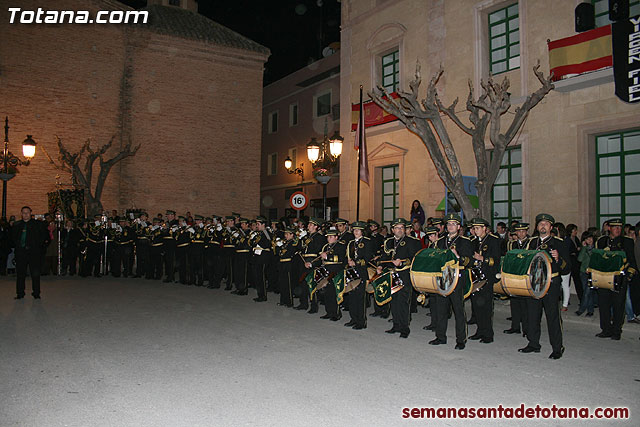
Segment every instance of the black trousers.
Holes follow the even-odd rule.
[[[562,328],[562,321],[560,315],[559,301],[561,293],[561,279],[559,276],[552,279],[549,290],[545,296],[541,299],[527,298],[528,324],[529,322],[527,337],[529,342],[528,345],[537,349],[542,348],[540,344],[542,311],[544,311],[548,328],[548,332],[551,345],[554,352],[561,352],[563,347]]]
[[[404,285],[401,290],[392,295],[392,300],[390,303],[390,307],[393,320],[393,329],[402,333],[409,333],[410,331],[409,325],[410,321],[410,307],[411,303],[412,287],[409,272],[408,270],[399,273]]]
[[[267,264],[257,263],[253,264],[254,268],[254,273],[253,275],[255,279],[255,284],[258,298],[267,300],[266,277],[266,272]]]
[[[578,298],[581,303],[583,296],[583,288],[582,281],[580,273],[580,263],[577,258],[577,256],[571,256],[571,276]]]
[[[32,284],[32,292],[34,296],[40,296],[40,279],[41,257],[41,252],[28,249],[16,248],[15,257],[17,278],[16,285],[16,292],[17,296],[22,297],[25,295],[25,285],[27,270],[28,267],[30,273]]]
[[[158,280],[162,278],[163,274],[163,261],[162,257],[163,247],[162,245],[158,246],[150,246],[150,273],[147,277],[151,276],[151,278]]]
[[[466,328],[466,317],[464,309],[464,280],[468,280],[468,276],[463,274],[458,283],[454,291],[448,296],[435,295],[435,314],[432,307],[432,317],[435,322],[436,339],[437,338],[445,342],[447,341],[447,332],[449,312],[450,306],[455,317],[456,337],[456,342],[462,344],[466,342],[467,331]]]
[[[237,290],[243,292],[247,289],[248,285],[248,261],[250,256],[248,252],[237,252],[233,260],[233,270],[234,268],[233,276],[234,282]]]
[[[65,274],[68,272],[72,276],[76,274],[77,264],[79,252],[76,246],[72,248],[64,248],[62,251],[62,273]]]
[[[528,331],[528,317],[527,304],[526,299],[519,297],[511,297],[510,299],[511,319],[511,329],[520,330],[526,335]]]
[[[166,280],[173,282],[175,278],[175,253],[176,247],[174,242],[169,243],[165,240],[163,247],[164,251],[164,271],[166,276]]]
[[[278,282],[280,293],[280,304],[288,306],[292,306],[293,302],[293,287],[292,285],[293,279],[292,275],[293,271],[293,264],[292,260],[287,262],[281,262],[279,265],[279,277]]]
[[[208,287],[213,288],[219,288],[220,284],[221,276],[217,276],[217,270],[219,270],[220,257],[218,252],[220,248],[209,246],[204,248],[204,269],[205,267],[204,276],[208,283]]]
[[[600,317],[600,326],[603,332],[615,335],[620,335],[622,331],[622,326],[624,321],[625,311],[625,306],[627,291],[627,283],[625,279],[617,292],[600,288],[598,290],[598,301]],[[610,314],[613,310],[613,316]]]
[[[124,277],[128,277],[132,274],[131,255],[133,251],[133,248],[131,244],[126,245],[120,245],[116,248],[115,255],[114,264],[112,268],[113,276],[119,277],[121,272]]]
[[[196,247],[191,247],[190,249],[188,262],[190,267],[189,284],[199,286],[203,286],[204,282],[204,268],[203,264],[204,260],[204,248]]]
[[[471,295],[471,302],[477,325],[477,333],[480,337],[488,339],[493,339],[494,334],[493,327],[493,283],[488,281],[485,285],[476,292]]]
[[[214,287],[220,287],[223,279],[226,279],[226,284],[225,288],[231,288],[233,279],[232,262],[232,258],[229,253],[229,252],[223,249],[218,258],[218,260],[215,266]]]
[[[182,247],[176,247],[176,261],[179,279],[181,284],[188,284],[187,268],[187,264],[188,246]]]
[[[136,277],[152,277],[148,274],[150,263],[150,248],[148,243],[145,239],[145,243],[136,243]]]
[[[85,266],[85,276],[93,275],[97,276],[101,274],[100,267],[101,251],[104,252],[104,243],[97,243],[89,242],[87,248],[87,252]]]
[[[354,289],[347,294],[349,302],[349,312],[351,320],[358,326],[366,326],[367,321],[366,316],[366,301],[367,295],[365,290],[366,288],[366,277],[361,276],[362,279],[360,284]]]
[[[310,296],[309,288],[304,280],[299,283],[300,289],[299,302],[301,307],[305,309],[309,307],[309,303],[311,303],[311,308],[316,312],[318,308],[318,303],[317,296],[315,293],[311,299]],[[303,265],[300,271],[300,275],[297,280],[304,274],[305,279],[308,274],[313,272],[313,268],[307,270]]]

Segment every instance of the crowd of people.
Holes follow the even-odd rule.
[[[564,353],[560,312],[568,310],[572,281],[578,298],[575,314],[590,316],[599,308],[601,332],[598,337],[620,339],[624,320],[638,324],[640,280],[637,270],[639,250],[638,228],[615,220],[606,221],[602,229],[590,228],[579,236],[575,224],[564,226],[548,214],[538,214],[534,228],[523,222],[498,223],[494,233],[490,222],[482,218],[474,218],[464,224],[456,213],[442,218],[426,218],[418,200],[412,206],[410,222],[401,218],[392,221],[389,229],[372,220],[351,222],[340,218],[330,222],[315,218],[294,218],[269,221],[261,216],[251,220],[236,213],[226,216],[178,215],[172,209],[151,218],[146,212],[94,216],[92,220],[59,222],[51,214],[36,218],[29,207],[22,208],[20,221],[2,222],[1,248],[5,266],[7,253],[14,247],[17,278],[16,299],[24,298],[26,272],[31,272],[33,298],[40,298],[40,271],[64,275],[128,277],[228,290],[237,295],[248,295],[249,287],[256,290],[256,303],[267,301],[269,293],[277,294],[281,305],[314,314],[324,305],[323,319],[339,321],[346,310],[351,318],[344,325],[359,330],[367,328],[367,308],[373,309],[369,316],[391,318],[392,326],[387,333],[408,337],[412,313],[417,313],[419,292],[413,287],[410,274],[414,258],[422,249],[435,248],[453,253],[461,272],[458,286],[447,296],[432,292],[422,299],[430,309],[432,323],[424,328],[435,332],[431,345],[446,344],[448,318],[455,316],[456,349],[464,349],[468,339],[488,344],[494,342],[493,307],[495,298],[510,298],[511,327],[503,332],[509,334],[522,333],[528,342],[519,352],[540,352],[540,317],[545,313],[552,352],[550,358],[558,360]],[[501,260],[507,252],[519,249],[547,251],[552,266],[551,285],[542,298],[496,296],[493,285],[499,281]],[[623,278],[615,289],[594,289],[590,284],[589,263],[593,248],[624,252],[626,256]],[[378,304],[367,285],[390,269],[400,284],[388,302]],[[465,281],[474,281],[472,275],[463,274],[465,270],[481,272],[487,283],[470,294],[472,317],[467,320],[464,308]],[[346,280],[357,278],[358,285],[344,293],[334,286],[318,286],[328,275],[332,276],[345,271]],[[467,324],[477,324],[477,331],[468,337]],[[61,261],[58,267],[58,247]]]

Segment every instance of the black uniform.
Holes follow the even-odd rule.
[[[521,331],[526,336],[528,329],[528,317],[527,306],[525,297],[510,297],[511,325],[511,329],[504,331],[507,333],[518,333]],[[520,249],[526,249],[528,243],[529,237],[526,237],[523,241],[515,240],[508,242],[507,250]]]
[[[206,235],[207,230],[203,227],[199,227],[197,224],[192,227],[194,231],[190,233],[191,235],[191,242],[189,246],[188,257],[188,261],[190,269],[189,278],[189,285],[204,286],[204,271],[203,267]]]
[[[222,275],[220,264],[220,256],[222,249],[221,244],[222,238],[223,240],[222,230],[217,230],[217,228],[209,225],[206,229],[205,238],[204,261],[205,276],[208,281],[208,289],[219,288]]]
[[[553,249],[557,250],[559,254],[558,262],[551,257],[552,275],[551,283],[547,293],[542,299],[527,298],[528,323],[529,322],[527,335],[528,341],[528,347],[539,350],[541,346],[539,342],[541,333],[541,323],[542,311],[544,310],[548,328],[548,333],[553,352],[563,354],[562,321],[560,316],[559,301],[561,293],[561,275],[568,274],[571,268],[569,252],[563,240],[554,236],[549,236],[543,239],[538,236],[530,239],[527,246],[528,250],[544,250],[548,252],[550,256]]]
[[[488,233],[483,239],[477,238],[472,242],[474,251],[485,257],[483,261],[473,260],[473,265],[481,270],[484,274],[486,278],[486,284],[471,296],[472,307],[476,317],[477,327],[477,333],[471,338],[479,338],[485,343],[493,341],[493,285],[497,282],[496,275],[499,267],[501,254],[501,239],[492,234]]]
[[[131,264],[135,234],[129,226],[125,226],[124,228],[116,230],[114,241],[115,246],[112,270],[114,277],[119,277],[122,271],[123,277],[129,277],[132,273],[132,262]]]
[[[104,231],[102,227],[94,224],[89,224],[86,237],[87,247],[87,253],[85,267],[85,276],[93,275],[97,277],[101,276],[100,267],[100,261],[102,254],[100,253],[104,252]]]
[[[134,227],[136,237],[135,240],[136,266],[136,270],[135,277],[149,277],[150,257],[150,244],[148,227],[146,223],[141,222],[137,222]]]
[[[174,282],[175,276],[175,260],[176,244],[176,233],[179,229],[178,222],[177,220],[172,220],[164,231],[163,237],[164,267],[166,278],[165,276],[164,282]]]
[[[150,243],[150,257],[151,263],[148,277],[158,280],[162,279],[163,271],[163,261],[162,257],[164,242],[164,238],[165,232],[160,226],[156,225],[151,228]]]
[[[299,240],[296,238],[284,241],[282,245],[276,248],[279,261],[279,277],[278,281],[280,289],[280,304],[289,307],[293,307],[293,287],[294,281],[298,279],[293,277],[293,268],[294,264],[293,260],[299,250],[300,246]]]
[[[255,284],[257,292],[257,301],[267,301],[266,276],[266,271],[267,267],[271,261],[272,256],[271,247],[271,236],[267,230],[259,231],[255,239],[255,245],[253,248],[254,272]]]
[[[233,235],[236,231],[235,227],[224,227],[219,235],[221,240],[220,241],[222,247],[219,253],[219,263],[216,265],[214,283],[214,287],[220,287],[222,279],[226,279],[226,283],[225,290],[231,290],[233,281],[233,258],[235,254],[235,245],[233,242]]]
[[[330,274],[333,273],[338,274],[343,270],[346,257],[346,245],[340,241],[337,241],[332,244],[326,243],[320,252],[327,252],[327,259],[325,260],[319,259],[314,262],[312,266],[317,267],[321,265],[325,267]],[[333,320],[339,320],[341,317],[341,312],[337,300],[337,296],[335,287],[331,280],[323,289],[324,295],[324,302],[326,313],[322,318],[329,318]]]
[[[622,326],[624,321],[625,305],[628,284],[633,280],[633,275],[637,274],[637,268],[634,250],[634,241],[630,238],[622,235],[612,239],[608,236],[603,236],[598,239],[595,246],[597,249],[601,249],[615,251],[625,251],[628,266],[616,290],[598,288],[598,302],[600,317],[600,326],[602,331],[599,335],[603,337],[610,336],[619,340],[622,330]],[[610,315],[613,310],[613,317]]]
[[[180,228],[175,234],[176,238],[176,246],[175,253],[176,265],[178,272],[179,282],[184,285],[188,284],[188,259],[189,247],[191,243],[191,232],[188,230],[189,226]]]
[[[237,235],[234,239],[235,249],[235,254],[233,260],[233,278],[236,288],[235,293],[242,295],[247,294],[248,280],[248,263],[250,256],[249,236],[250,230],[243,230],[242,227],[237,228]]]
[[[459,257],[458,261],[460,270],[460,276],[455,290],[448,296],[435,295],[435,324],[436,338],[446,344],[449,310],[450,306],[455,317],[456,335],[456,342],[460,345],[464,345],[466,341],[466,317],[464,309],[464,290],[467,286],[469,280],[469,274],[465,270],[471,266],[473,262],[473,252],[472,242],[467,237],[457,235],[451,239],[447,233],[437,241],[436,246],[441,249],[456,249]]]
[[[74,226],[70,229],[65,228],[61,230],[62,269],[62,274],[65,275],[68,271],[71,276],[76,274],[77,263],[80,252],[80,242],[83,238],[82,232]]]
[[[402,260],[402,264],[395,269],[403,283],[402,289],[395,293],[392,298],[391,305],[391,311],[393,319],[393,328],[388,332],[400,332],[404,338],[410,333],[409,322],[410,324],[410,300],[412,293],[412,286],[410,278],[410,267],[414,257],[418,251],[422,248],[419,240],[409,236],[405,236],[400,239],[393,237],[386,240],[383,247],[383,253],[381,256],[381,261],[388,261],[396,259]],[[385,263],[382,265],[394,267],[392,263]]]
[[[374,256],[374,260],[379,258],[383,252],[383,247],[385,239],[382,235],[376,232],[370,234],[370,239],[372,243]],[[390,303],[386,303],[380,306],[373,302],[374,310],[372,316],[375,317],[380,316],[378,317],[388,318],[390,309]],[[374,294],[370,294],[372,299],[373,295]]]
[[[316,232],[305,236],[302,242],[304,247],[302,256],[305,262],[310,262],[317,258],[322,250],[322,249],[327,242],[325,237],[320,232]],[[309,289],[306,283],[302,283],[301,287],[300,302],[299,309],[305,309],[309,308],[309,300],[311,304],[311,312],[317,312],[318,308],[318,303],[316,294],[310,299]],[[307,269],[303,264],[301,271],[306,276],[309,272],[313,271],[313,268]]]
[[[368,269],[369,264],[373,258],[374,254],[373,242],[367,237],[363,237],[350,241],[347,246],[347,259],[355,262],[355,268],[361,280],[358,286],[347,294],[349,301],[349,312],[352,325],[358,328],[365,328],[367,323],[366,312],[366,282],[369,280]]]
[[[16,292],[17,298],[23,298],[25,294],[25,284],[27,268],[29,268],[32,284],[32,295],[36,298],[40,298],[40,270],[42,263],[42,254],[44,253],[46,245],[50,242],[50,237],[45,222],[33,219],[27,221],[20,220],[14,223],[10,231],[12,246],[15,247],[15,257],[17,278],[16,285]]]

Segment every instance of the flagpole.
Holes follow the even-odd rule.
[[[356,217],[356,221],[359,221],[360,201],[360,187],[361,157],[363,141],[364,128],[363,105],[363,87],[361,84],[360,87],[359,116],[358,137],[359,142],[358,151],[358,157],[357,180],[357,202]]]

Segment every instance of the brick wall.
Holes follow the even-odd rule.
[[[257,215],[259,204],[260,143],[263,59],[258,54],[170,36],[154,34],[142,28],[132,29],[117,25],[10,25],[8,10],[0,10],[0,32],[4,36],[0,48],[0,116],[8,115],[10,122],[10,149],[16,154],[21,153],[21,143],[29,132],[38,143],[36,157],[8,185],[8,215],[17,214],[21,205],[29,204],[38,212],[46,210],[46,193],[55,189],[56,174],[61,174],[62,182],[70,182],[70,175],[59,172],[48,163],[43,148],[56,158],[55,134],[59,136],[75,152],[88,137],[97,145],[105,143],[115,134],[111,155],[131,138],[132,144],[142,146],[136,156],[122,161],[111,170],[102,199],[105,208],[122,210],[134,206],[157,213],[167,208],[205,214],[226,214],[234,210],[246,215]],[[56,1],[56,9],[110,9],[116,2]],[[38,1],[21,1],[19,7],[25,9],[37,9]]]

